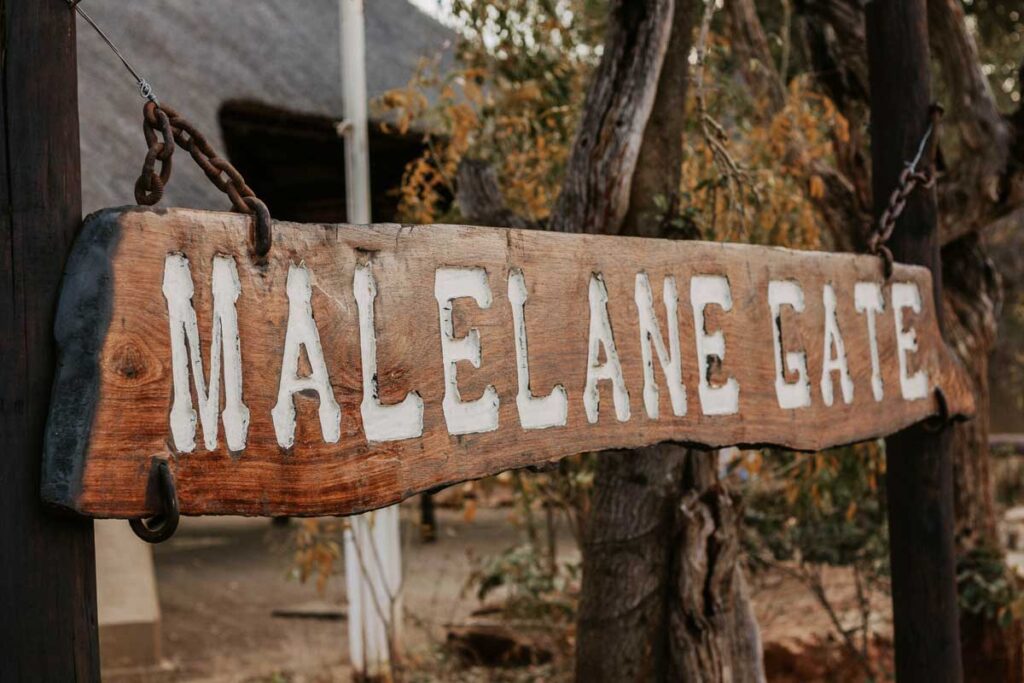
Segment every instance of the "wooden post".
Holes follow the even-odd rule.
[[[63,0],[0,1],[0,119],[0,161],[5,167],[0,186],[0,496],[0,664],[0,680],[86,681],[99,679],[93,537],[91,520],[57,516],[42,507],[40,495],[41,454],[54,368],[53,317],[64,261],[81,221],[81,202],[75,25],[72,12]]]
[[[897,680],[904,681],[962,681],[954,549],[951,432],[947,427],[934,434],[919,425],[902,431],[887,439],[887,484]],[[926,0],[877,0],[866,5],[866,21],[871,99],[872,176],[875,218],[880,217],[906,163],[913,158],[928,125],[931,100]],[[932,269],[936,310],[941,328],[942,281],[935,190],[918,189],[911,195],[889,244],[897,261],[923,265]]]

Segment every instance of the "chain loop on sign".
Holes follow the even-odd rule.
[[[875,230],[868,238],[867,245],[870,253],[881,256],[883,263],[883,269],[886,281],[890,278],[893,270],[893,255],[886,245],[891,236],[911,194],[919,187],[926,189],[933,187],[935,183],[934,157],[938,142],[932,139],[935,135],[943,112],[941,105],[933,104],[929,109],[930,122],[918,146],[917,152],[913,160],[909,162],[899,176],[897,187],[892,192],[887,206],[880,217]],[[922,171],[916,170],[923,157],[931,139],[929,166]]]
[[[148,149],[141,173],[135,185],[135,197],[138,204],[151,206],[160,201],[171,174],[174,144],[188,152],[215,187],[227,195],[234,211],[251,215],[254,219],[250,234],[250,243],[256,256],[263,259],[269,251],[272,240],[271,216],[265,204],[257,198],[240,173],[228,160],[219,157],[204,135],[191,123],[170,107],[149,100],[144,104],[143,130]],[[159,160],[160,172],[155,170]]]
[[[148,518],[137,518],[129,520],[130,527],[139,538],[149,543],[160,543],[170,538],[175,532],[178,526],[180,518],[180,508],[175,483],[166,458],[153,461],[149,475],[148,488],[153,490],[159,500],[159,511],[155,516]]]
[[[163,191],[171,175],[173,154],[175,143],[169,117],[155,106],[154,125],[144,125],[144,134],[148,147],[142,170],[135,184],[134,192],[137,203],[143,205],[154,205],[163,197]],[[158,160],[160,164],[160,172],[156,172],[155,167]]]

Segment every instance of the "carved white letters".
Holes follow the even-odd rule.
[[[335,399],[311,305],[312,288],[309,271],[304,264],[289,266],[286,288],[289,304],[288,320],[279,383],[278,400],[272,411],[272,415],[278,444],[283,448],[293,447],[296,424],[296,413],[294,403],[294,394],[308,391],[317,392],[319,400],[319,418],[323,440],[328,443],[336,443],[340,437],[340,409]],[[311,375],[302,377],[298,376],[300,353],[304,347],[311,370]]]
[[[884,397],[884,390],[881,372],[878,345],[876,315],[884,312],[884,299],[880,284],[869,282],[857,282],[855,286],[854,296],[856,312],[866,314],[871,366],[871,379],[872,393],[875,401],[881,401]]]
[[[453,299],[466,297],[473,298],[480,308],[487,309],[492,305],[492,295],[488,285],[486,271],[480,268],[437,268],[435,275],[435,297],[439,307],[440,331],[445,387],[443,409],[449,433],[454,435],[495,431],[498,427],[499,396],[493,385],[488,385],[481,397],[470,401],[462,401],[457,380],[457,362],[468,361],[478,369],[482,360],[479,331],[472,327],[465,337],[456,339],[454,335],[453,314]]]
[[[721,276],[695,276],[691,278],[690,289],[691,305],[693,309],[699,377],[698,391],[703,413],[707,415],[723,415],[734,414],[739,411],[739,384],[735,378],[729,377],[723,385],[713,386],[710,381],[711,364],[708,359],[715,357],[724,362],[725,354],[725,338],[721,330],[709,334],[706,329],[704,312],[708,305],[717,305],[727,312],[731,310],[733,303],[728,280]]]
[[[168,311],[173,388],[169,419],[173,447],[184,454],[194,451],[200,426],[205,450],[216,451],[221,422],[229,451],[242,452],[249,437],[250,411],[243,401],[241,346],[237,302],[242,291],[235,259],[215,255],[210,272],[212,323],[210,327],[209,374],[205,373],[189,262],[183,254],[171,253],[165,257],[162,288]],[[681,343],[677,275],[664,275],[658,305],[647,272],[632,270],[639,337],[639,364],[620,356],[612,328],[611,311],[622,310],[622,302],[611,301],[602,273],[590,273],[587,291],[589,316],[586,375],[581,398],[587,423],[598,423],[602,382],[608,381],[617,422],[632,419],[626,375],[642,370],[644,415],[651,421],[667,415],[666,397],[674,417],[686,417],[688,408]],[[911,402],[929,396],[929,374],[923,367],[911,373],[912,355],[918,352],[918,335],[904,311],[923,312],[919,284],[894,281],[891,292],[896,331],[895,354],[890,338],[879,339],[879,321],[887,305],[882,283],[849,281],[842,286],[828,282],[822,286],[823,326],[820,389],[823,406],[834,406],[836,376],[843,403],[852,404],[855,390],[850,365],[865,378],[869,359],[871,393],[875,402],[884,401],[883,362],[895,355],[899,363],[900,397]],[[291,449],[296,439],[296,394],[318,398],[319,427],[324,443],[339,442],[341,417],[312,308],[313,275],[304,263],[287,265],[287,322],[275,403],[270,412],[278,446]],[[434,267],[434,295],[438,306],[444,389],[441,407],[449,435],[489,433],[499,429],[500,395],[494,384],[488,384],[479,398],[463,401],[458,384],[458,364],[465,360],[480,369],[482,358],[480,329],[469,325],[463,337],[455,337],[454,301],[469,297],[483,310],[494,303],[486,269],[479,267]],[[383,404],[378,369],[376,310],[379,294],[374,262],[357,262],[351,282],[361,365],[361,417],[366,442],[377,443],[421,438],[425,432],[425,401],[414,384],[397,403]],[[727,344],[724,329],[709,330],[708,307],[733,312],[733,292],[728,276],[696,274],[688,279],[695,334],[698,395],[703,416],[739,414],[740,383],[749,359],[722,373]],[[815,362],[806,348],[787,349],[782,325],[819,324],[816,310],[809,311],[804,290],[797,278],[762,281],[760,293],[743,291],[743,305],[732,315],[750,315],[751,304],[766,293],[770,314],[776,402],[781,410],[805,410],[813,407],[809,363]],[[564,383],[553,383],[548,394],[535,395],[532,389],[526,313],[529,292],[523,269],[508,268],[507,293],[512,316],[502,311],[515,363],[518,426],[527,431],[569,426],[569,396]],[[861,336],[844,341],[838,302],[852,293],[854,310],[866,321],[867,349]],[[323,314],[333,315],[332,305],[348,310],[340,298],[327,297]],[[544,339],[534,348],[557,348],[557,340]],[[566,352],[582,354],[582,343]],[[400,359],[414,365],[421,359]],[[748,353],[753,340],[744,339]],[[511,379],[501,389],[511,391]],[[759,387],[758,400],[767,398]]]
[[[791,281],[772,281],[768,284],[768,297],[772,320],[772,334],[776,372],[775,385],[777,399],[780,408],[787,409],[805,408],[811,406],[811,393],[806,361],[806,353],[802,351],[783,352],[781,312],[782,306],[788,306],[798,313],[803,312],[805,308],[804,293],[798,283]],[[797,380],[791,383],[785,380],[785,371],[797,374]]]
[[[903,310],[908,308],[918,315],[922,310],[921,294],[916,284],[896,281],[891,287],[892,305],[895,322],[900,382],[902,396],[906,400],[916,400],[926,398],[929,392],[927,371],[921,369],[910,376],[908,357],[910,353],[915,353],[918,349],[916,330],[912,327],[904,329]]]
[[[377,372],[376,336],[374,320],[374,304],[377,294],[377,288],[370,264],[356,266],[353,285],[358,310],[363,393],[361,404],[361,413],[366,439],[372,442],[392,441],[418,437],[423,434],[423,401],[416,391],[409,392],[399,404],[385,405],[380,402]]]
[[[563,426],[567,423],[568,407],[567,393],[563,385],[556,385],[549,395],[542,397],[533,397],[530,385],[527,333],[525,319],[525,306],[528,296],[524,275],[520,269],[513,269],[509,271],[508,284],[508,295],[512,309],[514,341],[518,384],[517,405],[521,426],[525,429],[541,429],[557,426]]]
[[[189,380],[189,368],[195,386],[205,448],[210,451],[217,449],[218,417],[220,398],[221,367],[223,363],[225,405],[222,415],[228,449],[236,452],[245,449],[250,413],[242,400],[242,370],[236,301],[240,293],[240,285],[234,260],[228,257],[214,257],[212,272],[213,312],[209,388],[204,375],[197,319],[192,303],[194,287],[187,257],[174,253],[166,256],[162,289],[168,308],[172,357],[173,401],[170,413],[170,427],[175,446],[180,452],[192,452],[195,448],[196,414],[192,404]]]
[[[680,348],[678,316],[678,296],[675,278],[670,276],[664,279],[663,294],[669,338],[669,344],[667,350],[663,339],[653,305],[653,297],[647,273],[636,274],[635,299],[639,316],[640,340],[644,374],[644,386],[643,395],[646,412],[650,419],[657,419],[659,415],[659,390],[654,373],[652,344],[662,369],[669,392],[674,416],[685,416],[687,408],[686,393],[681,377],[682,362]]]
[[[612,384],[613,401],[617,420],[624,422],[630,419],[629,397],[614,339],[607,307],[608,297],[606,286],[600,274],[591,274],[588,292],[590,315],[587,370],[584,392],[584,406],[588,421],[593,424],[598,420],[600,396],[598,386],[600,380],[610,380]],[[604,350],[605,362],[600,364],[600,357],[602,346]]]
[[[834,391],[832,375],[834,371],[839,371],[841,392],[844,403],[850,404],[853,400],[854,386],[849,372],[846,348],[839,327],[837,316],[837,300],[834,288],[829,284],[825,284],[823,290],[823,299],[825,320],[824,345],[822,360],[821,393],[826,407],[834,404]],[[833,356],[833,347],[836,352]]]

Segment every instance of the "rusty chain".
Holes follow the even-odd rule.
[[[255,217],[249,240],[257,257],[265,257],[271,247],[271,217],[265,204],[257,198],[240,173],[230,162],[219,156],[202,133],[191,123],[170,107],[149,100],[144,105],[143,130],[148,149],[140,175],[135,185],[135,199],[141,205],[152,206],[159,202],[170,179],[175,145],[187,151],[213,184],[229,197],[234,211]]]
[[[899,176],[897,186],[891,194],[887,206],[880,216],[874,232],[868,237],[867,244],[869,252],[882,258],[884,274],[887,281],[891,277],[893,268],[893,254],[886,244],[893,234],[897,222],[904,210],[911,194],[919,187],[926,189],[933,187],[936,180],[934,165],[934,159],[937,146],[937,140],[931,140],[928,166],[923,170],[917,169],[931,138],[936,136],[939,122],[943,113],[943,108],[938,104],[932,104],[929,109],[930,122],[919,144],[917,152],[913,160],[909,162]]]
[[[143,110],[143,129],[148,151],[134,189],[136,201],[141,205],[152,206],[160,201],[171,176],[174,148],[179,146],[187,150],[214,185],[228,196],[235,211],[253,216],[248,239],[256,260],[263,263],[270,249],[272,241],[272,222],[268,208],[254,193],[234,166],[218,155],[202,133],[170,107],[160,104],[152,87],[132,65],[113,41],[82,7],[81,0],[66,0],[70,10],[83,18],[96,32],[135,80],[141,96],[147,100]],[[159,543],[172,536],[178,526],[179,512],[177,492],[166,460],[160,460],[150,472],[150,486],[157,485],[162,501],[161,510],[156,516],[146,519],[132,519],[129,524],[138,537],[150,543]]]

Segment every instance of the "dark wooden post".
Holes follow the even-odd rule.
[[[0,161],[4,171],[0,185],[0,681],[90,681],[99,679],[93,536],[91,520],[56,517],[40,504],[40,466],[44,430],[54,368],[53,317],[64,261],[81,220],[81,201],[75,29],[72,12],[63,0],[0,0]]]
[[[948,427],[935,434],[917,425],[887,439],[887,481],[897,677],[901,681],[962,681],[954,550],[951,433]],[[874,205],[876,221],[885,207],[905,163],[913,158],[928,125],[931,97],[926,0],[876,0],[865,7],[871,96],[871,137]],[[942,282],[935,191],[918,189],[911,195],[889,244],[897,261],[928,266],[933,274],[936,312],[942,325]]]

